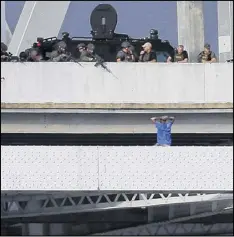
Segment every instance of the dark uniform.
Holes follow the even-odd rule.
[[[71,55],[66,52],[66,46],[65,42],[62,41],[57,44],[59,45],[56,45],[56,49],[51,53],[51,57],[50,61],[57,62],[67,62],[70,56]]]
[[[123,42],[121,45],[122,49],[117,53],[116,59],[120,59],[120,61],[125,62],[134,62],[135,60],[133,59],[133,55],[131,53],[123,51],[124,48],[128,48],[131,47],[130,43],[128,42]]]
[[[69,33],[67,32],[63,32],[62,35],[62,40],[66,45],[66,50],[69,52],[73,51],[72,50],[72,40],[69,36]]]
[[[138,60],[138,56],[135,50],[135,47],[132,45],[130,45],[129,49],[133,56],[134,56],[134,60],[132,61],[137,62]]]
[[[174,62],[184,61],[183,60],[187,58],[188,60],[188,54],[186,50],[185,52],[185,50],[180,53],[179,54],[177,50],[175,51]]]
[[[198,61],[199,63],[211,61],[214,57],[216,60],[216,56],[214,52],[210,51],[208,53],[204,51],[202,51],[198,56]],[[209,44],[205,44],[205,45],[204,47],[209,50],[210,49],[210,45]]]
[[[149,62],[155,59],[157,62],[157,57],[156,52],[152,50],[153,51],[148,52],[150,53],[145,52],[144,54],[140,55],[139,60],[139,62]]]
[[[43,61],[43,57],[40,53],[38,49],[32,48],[31,48],[28,53],[28,56],[27,61],[30,62],[39,62]]]
[[[93,56],[92,54],[92,50],[89,51],[88,46],[91,48],[91,45],[89,45],[86,47],[84,43],[81,43],[77,45],[78,50],[79,48],[80,54],[79,61],[84,62],[94,62],[96,61]],[[93,44],[92,46],[94,47]]]

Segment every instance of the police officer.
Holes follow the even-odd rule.
[[[116,60],[118,62],[134,62],[135,60],[135,58],[131,50],[130,51],[131,44],[128,42],[126,41],[122,43],[121,46],[122,49],[117,53]]]
[[[134,62],[136,62],[138,61],[138,56],[136,52],[135,47],[132,45],[131,44],[129,48],[130,54],[132,54],[134,57],[133,61],[134,59]]]
[[[28,55],[27,61],[30,62],[39,62],[43,61],[43,57],[40,52],[37,48],[31,48],[28,52],[27,51]]]
[[[204,45],[204,49],[198,56],[198,62],[200,63],[204,63],[208,62],[210,63],[215,62],[217,61],[215,53],[210,50],[211,46],[210,48],[210,44],[206,44]]]
[[[86,45],[83,43],[81,43],[77,45],[77,47],[80,53],[79,61],[84,62],[95,62],[95,60],[93,56],[94,46],[93,44],[88,44],[86,48]]]
[[[7,52],[8,48],[2,41],[1,43],[1,62],[8,61],[9,56],[10,56]]]
[[[186,50],[184,50],[184,46],[183,45],[179,45],[176,49],[175,51],[174,62],[183,63],[187,63],[188,61],[188,54]],[[171,59],[173,58],[169,56],[167,59],[167,62],[172,62],[173,60]]]
[[[62,35],[62,41],[65,42],[66,46],[66,50],[69,52],[71,52],[72,46],[72,40],[69,36],[69,33],[67,32],[63,32]]]
[[[68,61],[69,56],[70,56],[66,51],[66,44],[62,41],[57,44],[59,45],[56,45],[56,50],[52,51],[51,56],[51,57],[50,61],[57,62],[64,62]]]
[[[157,62],[157,56],[155,51],[153,50],[152,49],[152,44],[149,42],[147,42],[143,45],[142,46],[143,50],[140,52],[139,61],[140,62]]]

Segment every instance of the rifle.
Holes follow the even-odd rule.
[[[82,67],[85,67],[80,63],[78,61],[78,60],[71,56],[73,55],[70,53],[66,60],[68,63],[68,61],[72,62],[76,63]],[[73,61],[71,61],[71,60],[72,60]]]
[[[104,61],[100,56],[95,54],[96,55],[92,54],[93,60],[94,58],[96,62],[94,66],[96,67],[100,66],[109,73],[113,75],[112,76],[116,78],[116,79],[120,79],[116,77],[110,69],[106,66]]]

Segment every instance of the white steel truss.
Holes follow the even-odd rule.
[[[51,37],[57,37],[58,35],[65,17],[70,3],[70,1],[60,1],[62,2],[56,1],[57,2],[49,1],[25,1],[24,7],[22,11],[18,22],[12,37],[12,39],[9,45],[9,50],[12,54],[17,55],[22,51],[32,46],[32,45],[37,39],[37,37],[42,37],[46,38]]]
[[[196,213],[196,203],[206,202],[210,202],[212,203],[210,212],[221,211],[224,207],[232,205],[233,201],[233,194],[215,194],[193,193],[159,193],[151,192],[143,193],[139,192],[103,193],[90,193],[86,194],[79,192],[51,192],[53,193],[41,194],[26,194],[12,195],[12,196],[2,193],[1,204],[1,218],[30,217],[41,215],[45,215],[62,214],[95,211],[114,209],[157,206],[178,204],[185,203],[191,203],[190,208],[190,214],[193,215]],[[226,204],[223,206],[217,205],[222,201]]]

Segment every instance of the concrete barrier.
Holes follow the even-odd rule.
[[[103,69],[94,67],[92,63],[82,63],[83,67],[73,63],[2,63],[1,67],[2,71],[1,89],[2,97],[1,108],[108,108],[112,109],[119,108],[129,109],[144,108],[152,109],[163,108],[233,108],[233,73],[232,64],[184,64],[126,63],[108,63],[107,66],[113,72],[114,76]]]

